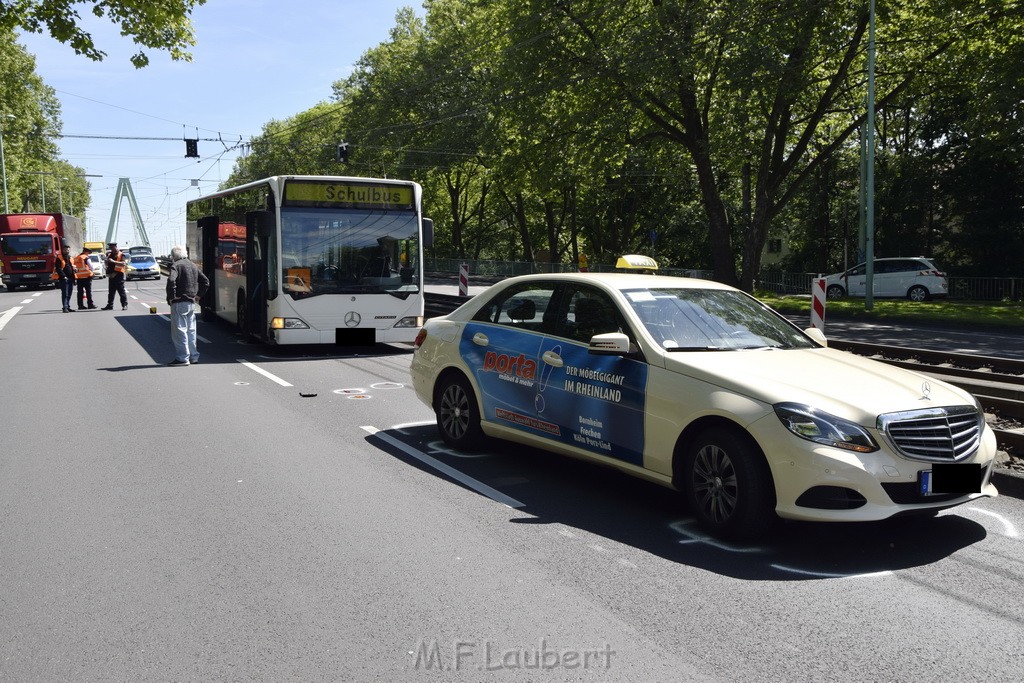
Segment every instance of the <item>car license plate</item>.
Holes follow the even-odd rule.
[[[932,470],[920,471],[918,475],[919,493],[923,496],[942,494],[962,494],[977,493],[981,492],[982,474],[982,469],[980,464],[965,463],[967,464],[934,464]]]

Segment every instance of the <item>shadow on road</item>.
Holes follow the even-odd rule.
[[[522,503],[509,523],[531,525],[562,524],[686,565],[745,580],[818,580],[887,572],[935,563],[987,537],[986,528],[955,513],[955,509],[938,517],[905,518],[874,523],[831,524],[784,522],[757,543],[740,545],[722,542],[708,536],[689,514],[677,492],[627,476],[615,470],[500,441],[490,441],[483,452],[472,456],[451,451],[441,442],[432,424],[382,432]],[[459,485],[465,485],[372,435],[367,441],[414,467]]]

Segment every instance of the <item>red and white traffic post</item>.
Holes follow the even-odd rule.
[[[810,326],[820,330],[823,334],[825,331],[824,327],[826,298],[826,279],[820,276],[812,282],[812,304],[810,318]]]
[[[467,263],[464,262],[460,264],[459,277],[459,296],[467,297],[469,293],[469,272]]]

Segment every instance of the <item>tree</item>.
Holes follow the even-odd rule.
[[[11,211],[42,210],[45,192],[47,210],[56,211],[61,198],[66,199],[65,208],[72,207],[80,216],[89,205],[88,185],[82,177],[85,171],[58,159],[58,149],[53,139],[61,132],[60,104],[55,92],[35,73],[35,60],[16,40],[11,29],[0,29],[0,128],[3,132],[4,151],[9,207]]]
[[[101,18],[106,17],[120,28],[121,34],[130,38],[138,45],[149,48],[168,51],[173,60],[191,61],[191,54],[185,50],[196,43],[189,17],[196,6],[204,5],[207,0],[165,0],[161,2],[133,0],[17,0],[0,3],[0,30],[22,29],[34,33],[49,32],[53,38],[72,47],[75,52],[95,61],[101,61],[107,54],[96,46],[90,33],[81,28],[78,6],[85,5],[94,16]],[[138,69],[147,66],[150,58],[141,50],[129,59]]]

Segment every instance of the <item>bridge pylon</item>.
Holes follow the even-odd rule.
[[[130,182],[129,178],[119,178],[106,236],[106,245],[115,240],[119,216],[123,200],[127,198],[135,233],[138,239],[137,244],[144,246],[151,246],[149,241]]]

